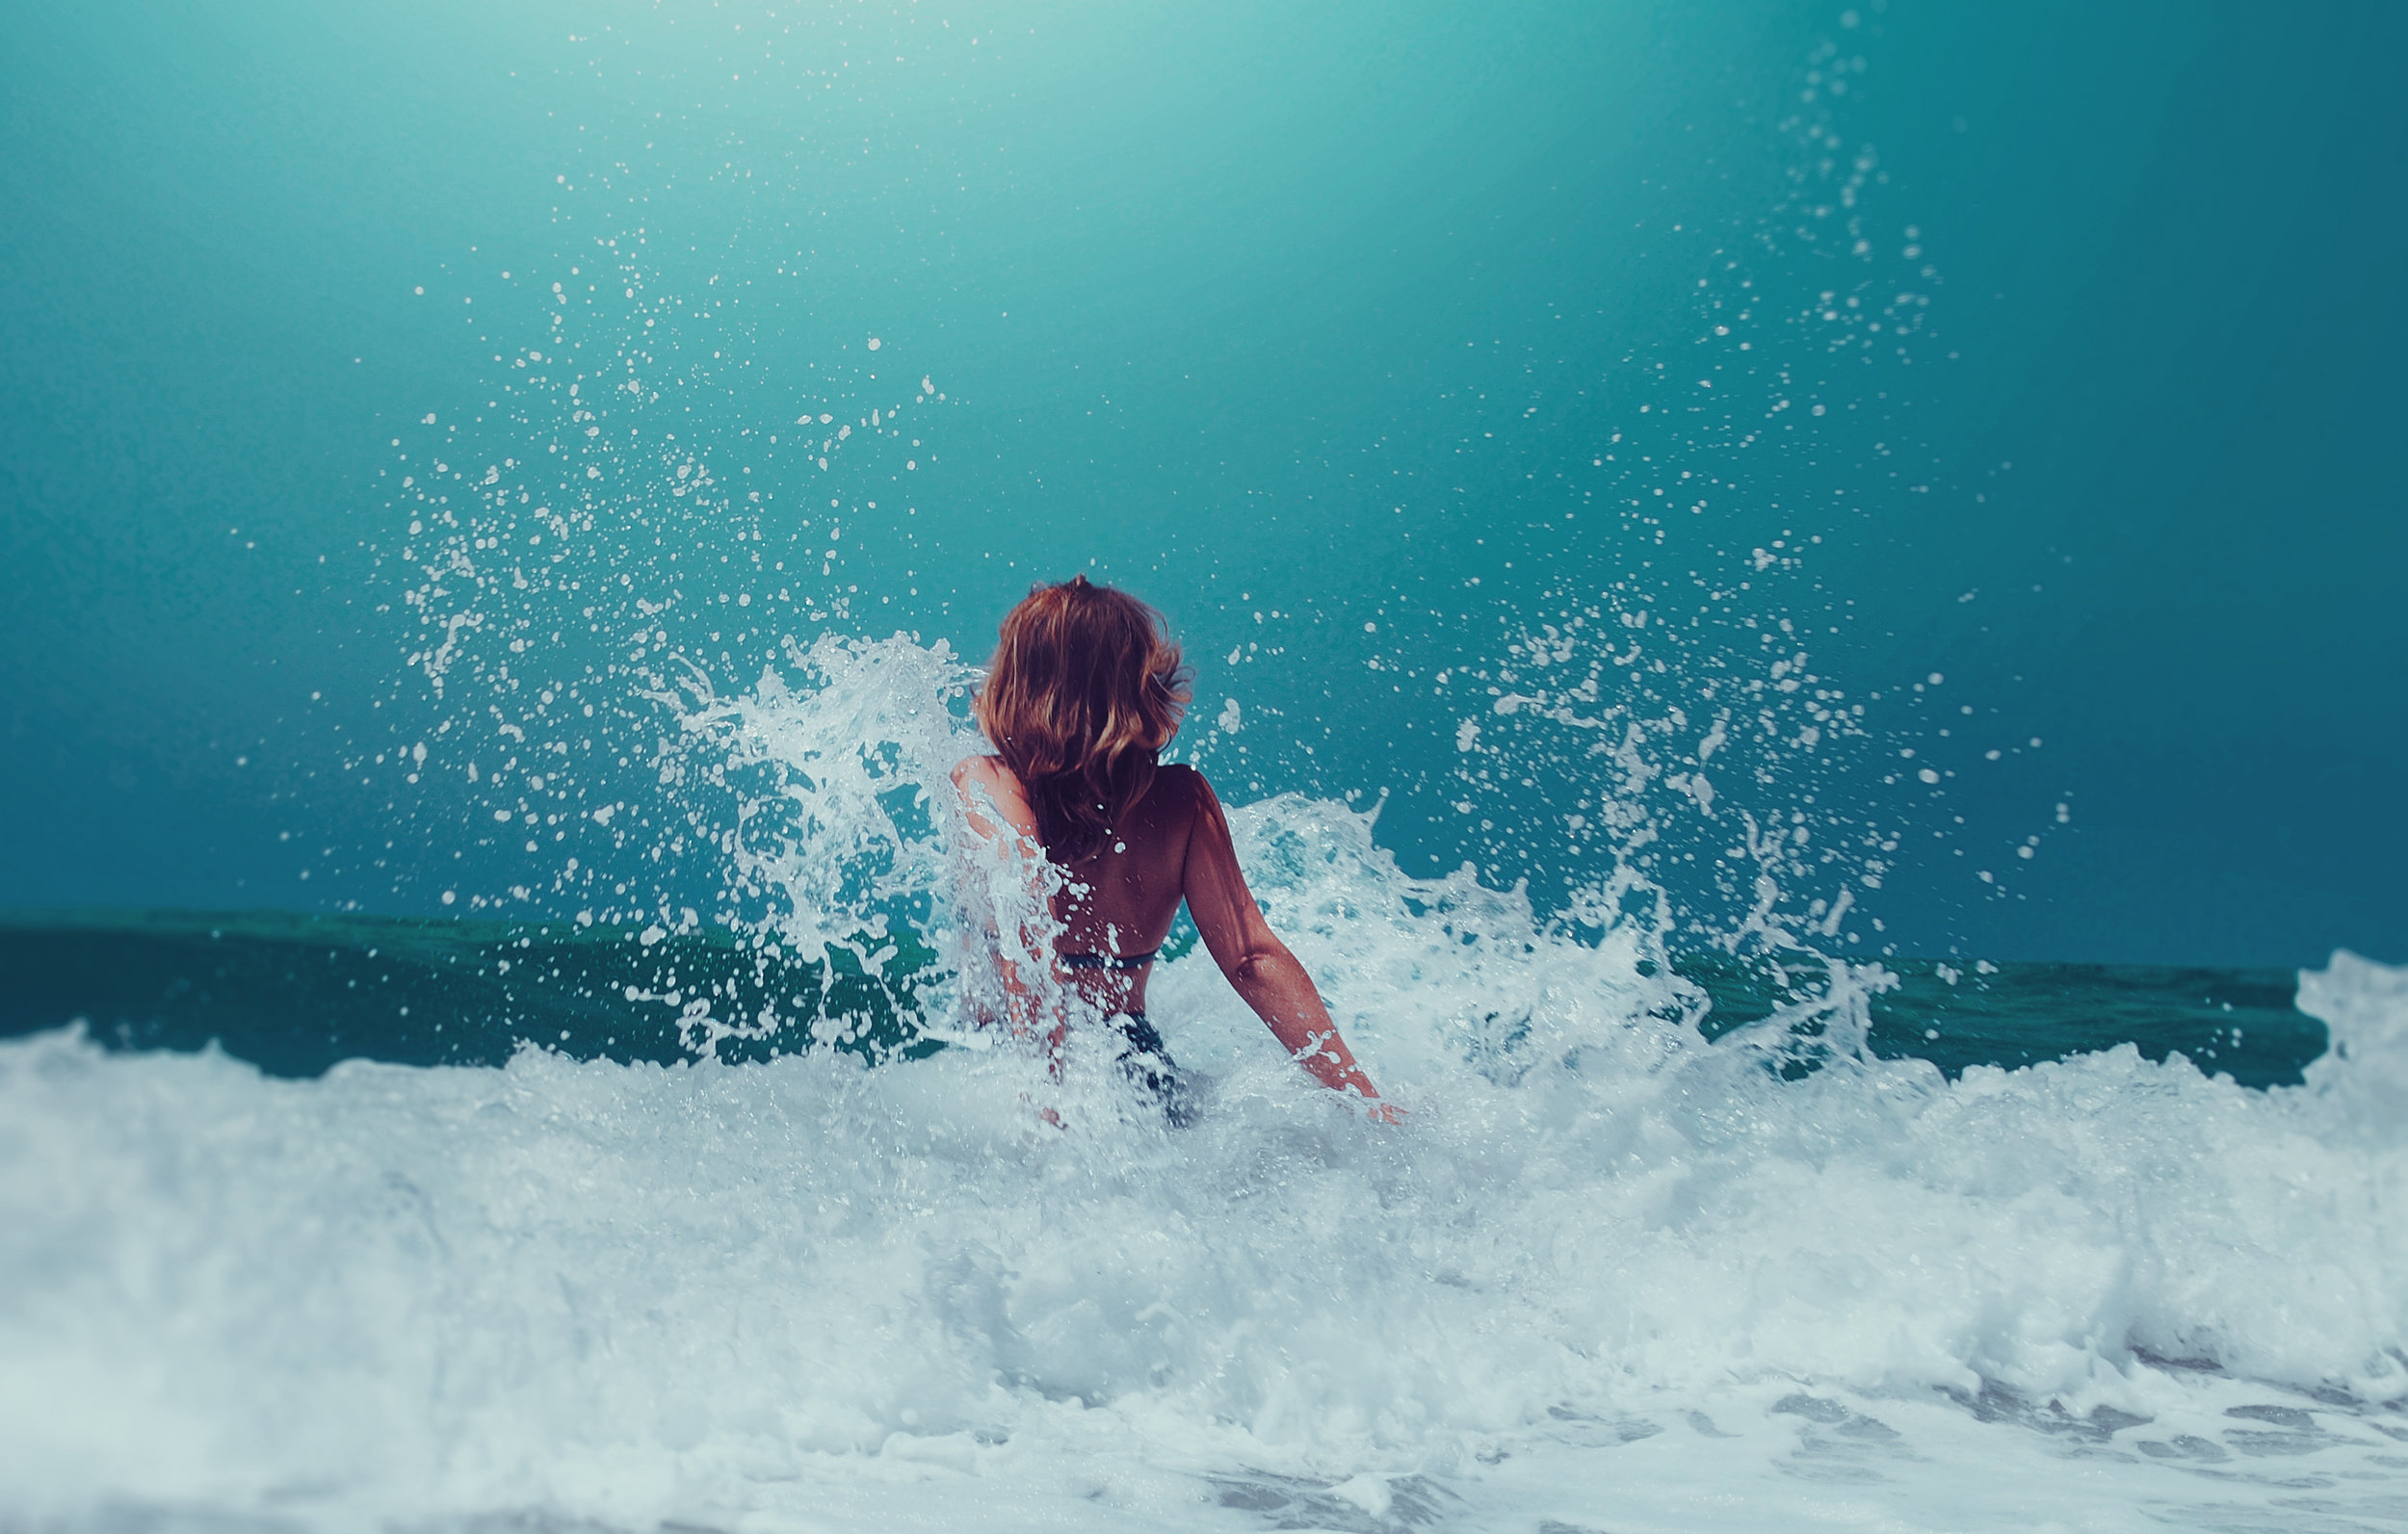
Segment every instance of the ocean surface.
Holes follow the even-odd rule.
[[[184,914],[15,918],[0,933],[14,976],[0,1057],[8,1483],[32,1526],[1151,1527],[1665,1529],[1792,1527],[2363,1529],[2408,1510],[2408,1390],[2396,1276],[2408,1268],[2408,975],[2343,954],[2309,973],[1852,959],[1788,939],[1684,952],[1679,923],[1613,909],[1540,915],[1523,890],[1407,874],[1375,840],[1376,814],[1290,793],[1240,807],[1232,820],[1257,893],[1407,1121],[1374,1126],[1291,1066],[1190,941],[1157,975],[1149,1003],[1202,1108],[1175,1129],[1077,1031],[1062,1073],[961,1023],[948,936],[947,766],[976,741],[958,715],[961,665],[910,643],[822,641],[804,676],[682,715],[690,754],[744,784],[729,854],[766,914],[717,927],[587,911],[562,922]]]
[[[2400,7],[1610,4],[1125,7],[798,4],[168,8],[105,0],[0,15],[0,1534],[785,1534],[823,1530],[1875,1531],[2382,1531],[2408,1519],[2408,652],[2395,634],[2408,166]],[[1196,674],[1175,757],[1218,786],[1252,885],[1403,1123],[1374,1125],[1286,1061],[1181,923],[1148,1001],[1198,1111],[1175,1127],[1077,1029],[1060,1070],[965,1021],[965,888],[950,784],[997,620],[1034,583],[1084,570],[1160,605]]]
[[[885,971],[648,929],[245,916],[13,920],[0,936],[13,979],[0,1055],[2,1484],[23,1528],[564,1528],[2370,1529],[2408,1515],[2408,1372],[2400,1353],[2408,974],[2343,956],[2296,976],[2037,964],[1943,979],[1939,963],[1751,968],[1724,955],[1665,963],[1618,930],[1586,939],[1474,882],[1408,879],[1345,808],[1288,798],[1236,816],[1259,892],[1408,1121],[1371,1126],[1290,1067],[1199,953],[1157,975],[1153,1011],[1204,1105],[1177,1130],[1076,1038],[1066,1074],[948,1026],[929,960],[890,953]]]

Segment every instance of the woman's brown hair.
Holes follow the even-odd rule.
[[[1065,584],[1036,586],[1004,620],[986,681],[974,704],[975,716],[1028,795],[1046,852],[1058,863],[1070,864],[1098,850],[1111,827],[1141,798],[1152,783],[1160,753],[1177,731],[1191,695],[1190,674],[1160,612],[1133,596],[1077,576]]]

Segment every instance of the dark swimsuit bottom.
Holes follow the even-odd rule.
[[[1160,949],[1140,954],[1127,955],[1088,952],[1058,953],[1057,958],[1061,967],[1070,970],[1098,970],[1126,973],[1138,971],[1154,961],[1160,953]]]
[[[1161,1036],[1140,1011],[1123,1011],[1111,1020],[1127,1044],[1116,1059],[1126,1077],[1156,1098],[1173,1127],[1186,1125],[1192,1113],[1175,1065]],[[1058,953],[1058,962],[1067,970],[1101,970],[1125,973],[1139,970],[1155,960],[1160,949],[1140,954]]]

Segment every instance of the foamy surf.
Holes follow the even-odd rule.
[[[1707,1042],[1676,980],[1648,975],[1638,940],[1537,921],[1513,894],[1402,876],[1347,808],[1286,796],[1236,817],[1257,890],[1411,1120],[1400,1131],[1363,1123],[1295,1072],[1197,955],[1164,970],[1154,1006],[1174,1052],[1215,1079],[1202,1121],[1175,1132],[1129,1100],[1099,1053],[1074,1049],[1064,1081],[1010,1049],[960,1049],[876,1068],[824,1049],[743,1067],[580,1062],[529,1048],[499,1070],[346,1064],[312,1081],[276,1081],[221,1054],[110,1054],[71,1032],[0,1045],[0,1472],[32,1527],[220,1521],[322,1527],[486,1523],[824,1527],[1764,1528],[1950,1528],[2362,1527],[2397,1518],[2408,1488],[2408,1235],[2398,1083],[2408,1065],[2408,975],[2341,954],[2300,993],[2336,1040],[2302,1086],[2257,1092],[2126,1048],[2016,1071],[1878,1060],[1848,1045],[1846,998]],[[1812,1021],[1818,1069],[1785,1077],[1785,1039]]]

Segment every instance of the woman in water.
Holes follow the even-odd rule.
[[[1008,615],[974,714],[998,752],[966,760],[954,770],[969,828],[1002,868],[1019,871],[1011,891],[1050,921],[1013,923],[1019,943],[996,942],[1005,1011],[1015,1029],[1058,1048],[1075,1011],[1109,1020],[1125,1041],[1121,1064],[1177,1112],[1173,1064],[1144,1012],[1146,981],[1183,899],[1213,960],[1296,1061],[1324,1085],[1370,1102],[1373,1117],[1394,1123],[1401,1113],[1384,1101],[1350,1053],[1304,969],[1268,924],[1240,870],[1223,810],[1207,781],[1190,766],[1158,764],[1190,701],[1189,675],[1159,613],[1139,599],[1081,578],[1035,589]]]

